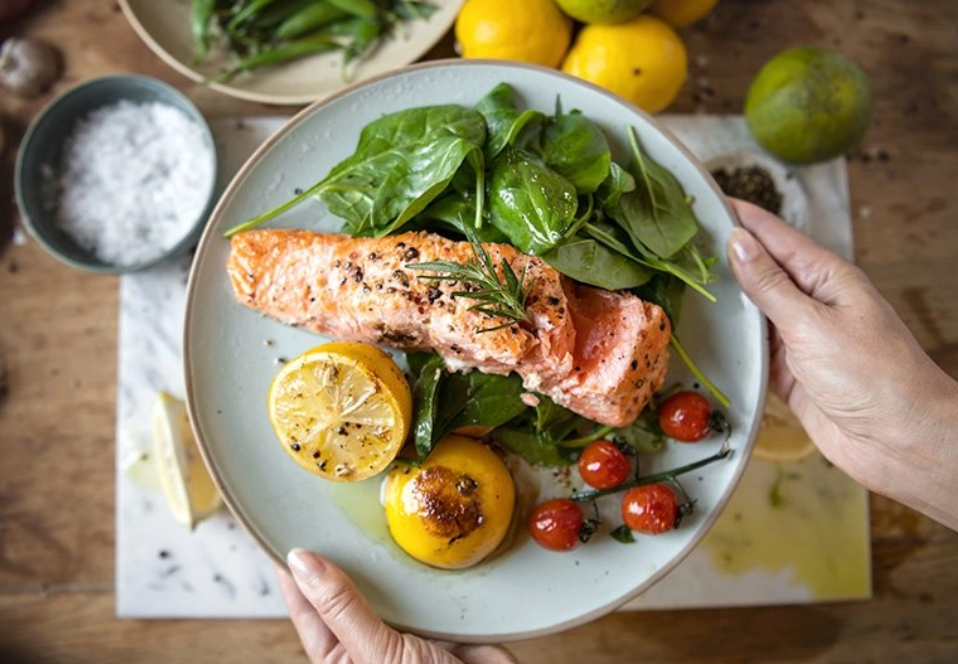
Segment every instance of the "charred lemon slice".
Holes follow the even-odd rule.
[[[398,366],[387,353],[371,345],[354,342],[332,342],[312,349],[293,359],[275,377],[269,389],[268,405],[271,424],[285,451],[303,468],[328,480],[348,482],[365,479],[382,471],[395,457],[405,441],[410,426],[412,398],[409,385]]]
[[[419,561],[439,568],[458,569],[476,564],[493,552],[503,541],[510,529],[515,503],[515,487],[511,474],[503,461],[493,450],[474,439],[453,434],[440,441],[422,464],[418,466],[399,464],[387,475],[383,492],[388,527],[393,538],[402,549]]]
[[[785,402],[769,392],[759,432],[753,453],[756,458],[774,462],[790,462],[799,461],[815,453],[817,449],[815,445],[805,432],[801,424]]]

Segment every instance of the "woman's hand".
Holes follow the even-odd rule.
[[[859,269],[760,208],[739,201],[732,202],[744,228],[734,230],[727,251],[733,271],[743,290],[773,324],[771,388],[787,402],[824,455],[865,487],[914,507],[956,530],[958,525],[958,385],[928,357],[894,311]]]
[[[288,556],[291,575],[281,568],[277,569],[280,587],[291,618],[311,663],[366,664],[515,664],[516,660],[504,649],[494,646],[475,646],[433,641],[398,632],[384,624],[372,610],[346,575],[329,561],[309,551],[294,549]]]

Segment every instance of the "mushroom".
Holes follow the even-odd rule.
[[[10,37],[0,46],[0,86],[22,97],[29,98],[37,96],[43,92],[55,81],[59,74],[59,60],[57,51],[51,46],[29,38]]]

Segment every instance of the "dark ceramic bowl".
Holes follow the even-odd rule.
[[[136,75],[114,75],[89,80],[68,90],[45,107],[32,123],[23,139],[18,153],[15,172],[15,195],[21,216],[30,234],[52,255],[65,264],[89,271],[111,274],[131,272],[146,268],[179,254],[195,246],[216,201],[217,173],[215,142],[208,124],[194,104],[175,88],[157,79]],[[177,108],[200,127],[204,142],[209,146],[214,162],[204,207],[186,233],[168,248],[158,249],[156,254],[134,264],[115,265],[102,261],[59,228],[56,220],[57,196],[55,182],[62,161],[64,145],[77,123],[97,109],[114,104],[125,99],[136,103],[159,102]]]

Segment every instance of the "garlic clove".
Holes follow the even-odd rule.
[[[54,48],[35,39],[11,37],[0,46],[0,86],[19,96],[27,98],[35,97],[42,93],[59,77],[60,71],[59,52]]]

